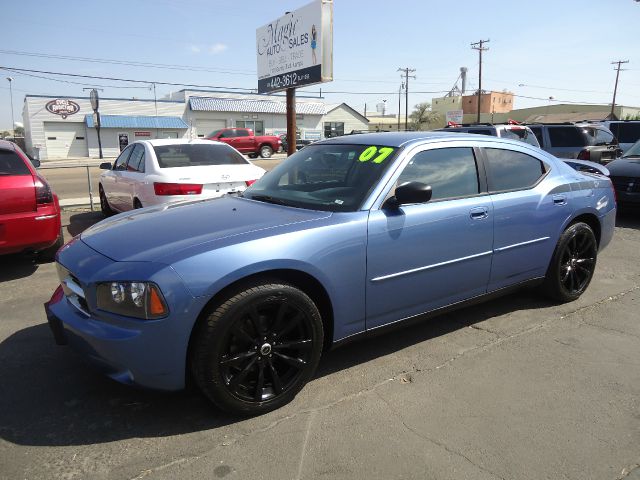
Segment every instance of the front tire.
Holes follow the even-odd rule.
[[[551,298],[562,303],[573,301],[580,297],[589,285],[595,271],[598,248],[596,238],[590,226],[585,223],[579,222],[571,225],[564,231],[559,240],[555,250],[544,281],[543,288],[546,294]]]
[[[267,145],[263,145],[260,149],[260,156],[263,158],[269,158],[271,157],[273,153],[273,149],[269,146]]]
[[[195,337],[192,341],[190,362],[194,380],[201,390],[216,406],[230,413],[244,415],[257,415],[279,408],[292,400],[314,374],[322,352],[323,334],[321,316],[316,306],[308,296],[294,286],[278,282],[266,282],[250,286],[229,297],[210,312],[194,333]]]
[[[109,204],[103,189],[102,185],[100,185],[99,188],[100,205],[102,213],[107,217],[111,216],[114,213]]]

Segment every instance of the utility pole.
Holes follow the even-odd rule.
[[[616,70],[616,77],[614,90],[611,111],[611,116],[613,120],[614,118],[614,111],[616,99],[617,89],[619,77],[619,75],[621,68],[621,64],[629,63],[629,61],[627,60],[618,60],[610,63],[614,65],[618,64],[616,65],[618,66],[613,69]]]
[[[400,125],[401,105],[401,94],[404,84],[402,83],[399,88],[398,105],[398,113],[397,130],[399,133],[400,129]]]
[[[409,90],[408,85],[409,78],[417,79],[415,75],[409,75],[417,70],[406,67],[407,68],[400,68],[396,71],[404,72],[405,78],[405,83],[404,81],[405,89],[405,131],[409,130],[408,129],[408,94]]]
[[[478,87],[477,110],[477,123],[480,123],[480,107],[482,87],[482,52],[489,49],[483,46],[484,43],[487,43],[491,40],[487,39],[488,40],[481,40],[478,42],[471,44],[471,48],[479,51],[479,83]]]

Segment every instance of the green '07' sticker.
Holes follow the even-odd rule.
[[[366,162],[370,160],[377,164],[382,163],[392,152],[393,154],[394,149],[390,147],[383,147],[369,146],[360,154],[359,159],[360,162]]]

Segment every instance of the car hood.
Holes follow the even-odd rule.
[[[640,158],[621,158],[607,164],[607,168],[609,169],[611,176],[629,176],[631,177],[640,176]]]
[[[326,212],[294,208],[265,203],[238,197],[227,196],[210,200],[172,204],[135,210],[104,220],[84,231],[81,236],[81,240],[98,252],[116,261],[151,261],[162,262],[164,257],[177,254],[179,251],[199,245],[236,236],[238,242],[244,241],[247,235],[253,232],[258,232],[262,235],[274,234],[282,227],[303,222],[314,221],[331,216],[331,212]]]

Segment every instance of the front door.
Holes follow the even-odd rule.
[[[432,186],[433,195],[429,202],[421,204],[403,205],[398,209],[382,209],[370,213],[367,255],[367,330],[485,293],[490,272],[493,237],[493,208],[489,196],[483,193],[485,184],[480,182],[474,150],[470,147],[423,150],[414,155],[395,182],[396,186],[409,181],[418,181]]]

